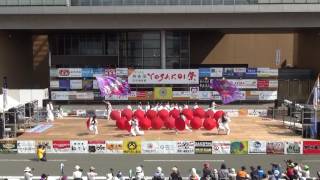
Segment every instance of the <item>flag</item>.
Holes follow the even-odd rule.
[[[239,90],[234,84],[229,81],[225,80],[213,80],[211,84],[211,86],[214,90],[218,92],[221,97],[223,104],[227,104],[234,101],[242,99],[241,98],[241,94]]]
[[[129,85],[127,81],[121,81],[111,76],[96,76],[97,82],[98,82],[98,86],[100,90],[101,96],[106,97],[104,96],[121,95],[129,95],[130,91],[130,89]]]

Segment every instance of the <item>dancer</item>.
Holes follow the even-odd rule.
[[[227,113],[223,113],[223,115],[219,118],[218,122],[219,126],[218,129],[218,133],[219,135],[220,131],[222,131],[226,132],[227,136],[228,134],[229,136],[230,132],[229,122],[231,122],[231,120],[229,116],[228,117]]]
[[[130,133],[132,136],[143,135],[144,135],[144,132],[142,131],[140,131],[138,120],[136,118],[132,118],[129,122],[130,126],[131,126]]]
[[[216,110],[217,104],[213,101],[210,106],[209,109],[210,110],[214,111],[212,112],[216,112]]]
[[[129,104],[128,106],[127,104],[127,109],[132,110],[132,106]]]
[[[110,115],[112,111],[112,106],[110,102],[109,101],[105,101],[106,115],[107,120],[111,119],[110,118]]]
[[[150,103],[148,101],[145,107],[145,112],[146,112],[151,109]]]
[[[46,106],[47,114],[47,122],[54,122],[53,106],[51,101],[50,100]]]
[[[95,135],[99,134],[98,133],[98,129],[97,125],[98,127],[98,122],[96,118],[96,115],[94,115],[87,120],[87,126],[90,132],[94,132]]]
[[[185,117],[186,116],[182,114],[184,113],[180,112],[180,119],[182,119],[183,120],[185,125],[185,129],[191,132],[192,132],[192,129],[189,128],[186,121],[188,119]],[[178,134],[178,129],[175,129],[176,133],[177,136]]]
[[[137,108],[137,110],[143,110],[142,104],[143,103],[139,102]]]
[[[195,104],[193,108],[194,109],[200,108],[199,107],[197,103],[196,101]]]
[[[60,105],[58,108],[58,119],[62,119],[63,117],[63,113],[64,113],[62,108]]]

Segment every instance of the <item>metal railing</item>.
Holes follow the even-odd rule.
[[[0,0],[0,6],[67,6],[67,1],[69,0]]]

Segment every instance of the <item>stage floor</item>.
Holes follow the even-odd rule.
[[[283,126],[282,121],[268,119],[257,117],[235,117],[230,124],[231,131],[230,135],[217,135],[217,129],[209,131],[203,129],[199,130],[195,130],[192,132],[186,131],[180,132],[177,136],[174,130],[151,130],[145,131],[145,136],[131,137],[127,131],[118,130],[115,125],[115,121],[108,121],[104,119],[99,119],[99,127],[98,125],[99,134],[97,135],[89,134],[85,124],[86,120],[85,118],[68,118],[56,120],[51,128],[40,134],[30,133],[24,133],[16,139],[21,140],[62,140],[66,139],[71,140],[120,140],[124,139],[147,140],[208,140],[212,141],[233,140],[254,140],[277,141],[299,141],[304,139],[301,136],[296,134],[291,130]]]

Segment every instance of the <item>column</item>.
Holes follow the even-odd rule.
[[[166,67],[166,35],[165,30],[161,30],[161,69],[165,69]]]

